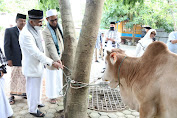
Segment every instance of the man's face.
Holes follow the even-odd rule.
[[[115,24],[110,24],[110,30],[115,30]]]
[[[115,27],[115,24],[110,24],[110,27]]]
[[[24,19],[20,18],[16,20],[17,26],[20,30],[21,29],[25,26],[26,22],[26,19]]]
[[[47,18],[47,20],[52,27],[56,28],[58,23],[58,16],[56,15],[52,16],[51,16]]]
[[[34,19],[36,20],[32,20],[32,25],[35,26],[41,26],[42,28],[42,25],[43,19]]]
[[[150,30],[149,29],[145,29],[146,33]]]

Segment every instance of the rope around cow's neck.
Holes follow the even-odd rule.
[[[122,60],[119,66],[118,73],[118,78],[119,84],[118,84],[120,87],[120,76],[119,78],[120,74],[119,76],[121,66],[123,62],[127,56],[125,56]]]

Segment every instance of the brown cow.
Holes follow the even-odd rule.
[[[132,57],[126,56],[124,52],[119,49],[115,50],[111,53],[112,52],[107,52],[108,54],[106,58],[107,65],[103,79],[110,81],[110,87],[115,88],[119,84],[121,96],[124,103],[128,105],[132,109],[134,109],[140,112],[140,118],[177,118],[177,55],[169,51],[164,43],[160,42],[155,42],[150,44],[143,55],[144,56],[138,57]],[[120,79],[120,84],[119,82]]]

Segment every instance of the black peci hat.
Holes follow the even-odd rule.
[[[152,29],[149,25],[146,25],[142,26],[143,28],[148,29]]]
[[[146,29],[153,29],[150,27],[143,27]]]
[[[31,9],[33,10],[29,10],[28,13],[30,19],[43,19],[43,11],[39,10]]]
[[[110,24],[115,24],[115,22],[110,22]]]
[[[26,15],[19,13],[17,13],[16,20],[20,18],[25,19],[26,19]]]

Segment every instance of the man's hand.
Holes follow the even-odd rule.
[[[61,64],[62,64],[61,60],[56,61]]]
[[[53,62],[52,66],[58,69],[60,68],[63,69],[63,67],[62,63],[54,62]]]
[[[106,41],[110,40],[110,38],[106,38]]]
[[[63,65],[61,60],[56,61],[62,65],[62,68],[60,69],[63,69],[64,65]]]
[[[1,74],[0,79],[4,74],[1,70],[0,72],[1,73],[0,76]]]
[[[115,39],[111,38],[110,37],[110,41],[115,41]]]
[[[13,60],[8,60],[7,64],[8,62],[8,66],[12,67],[13,66],[12,61]]]
[[[177,40],[171,40],[169,41],[173,44],[177,43]]]

